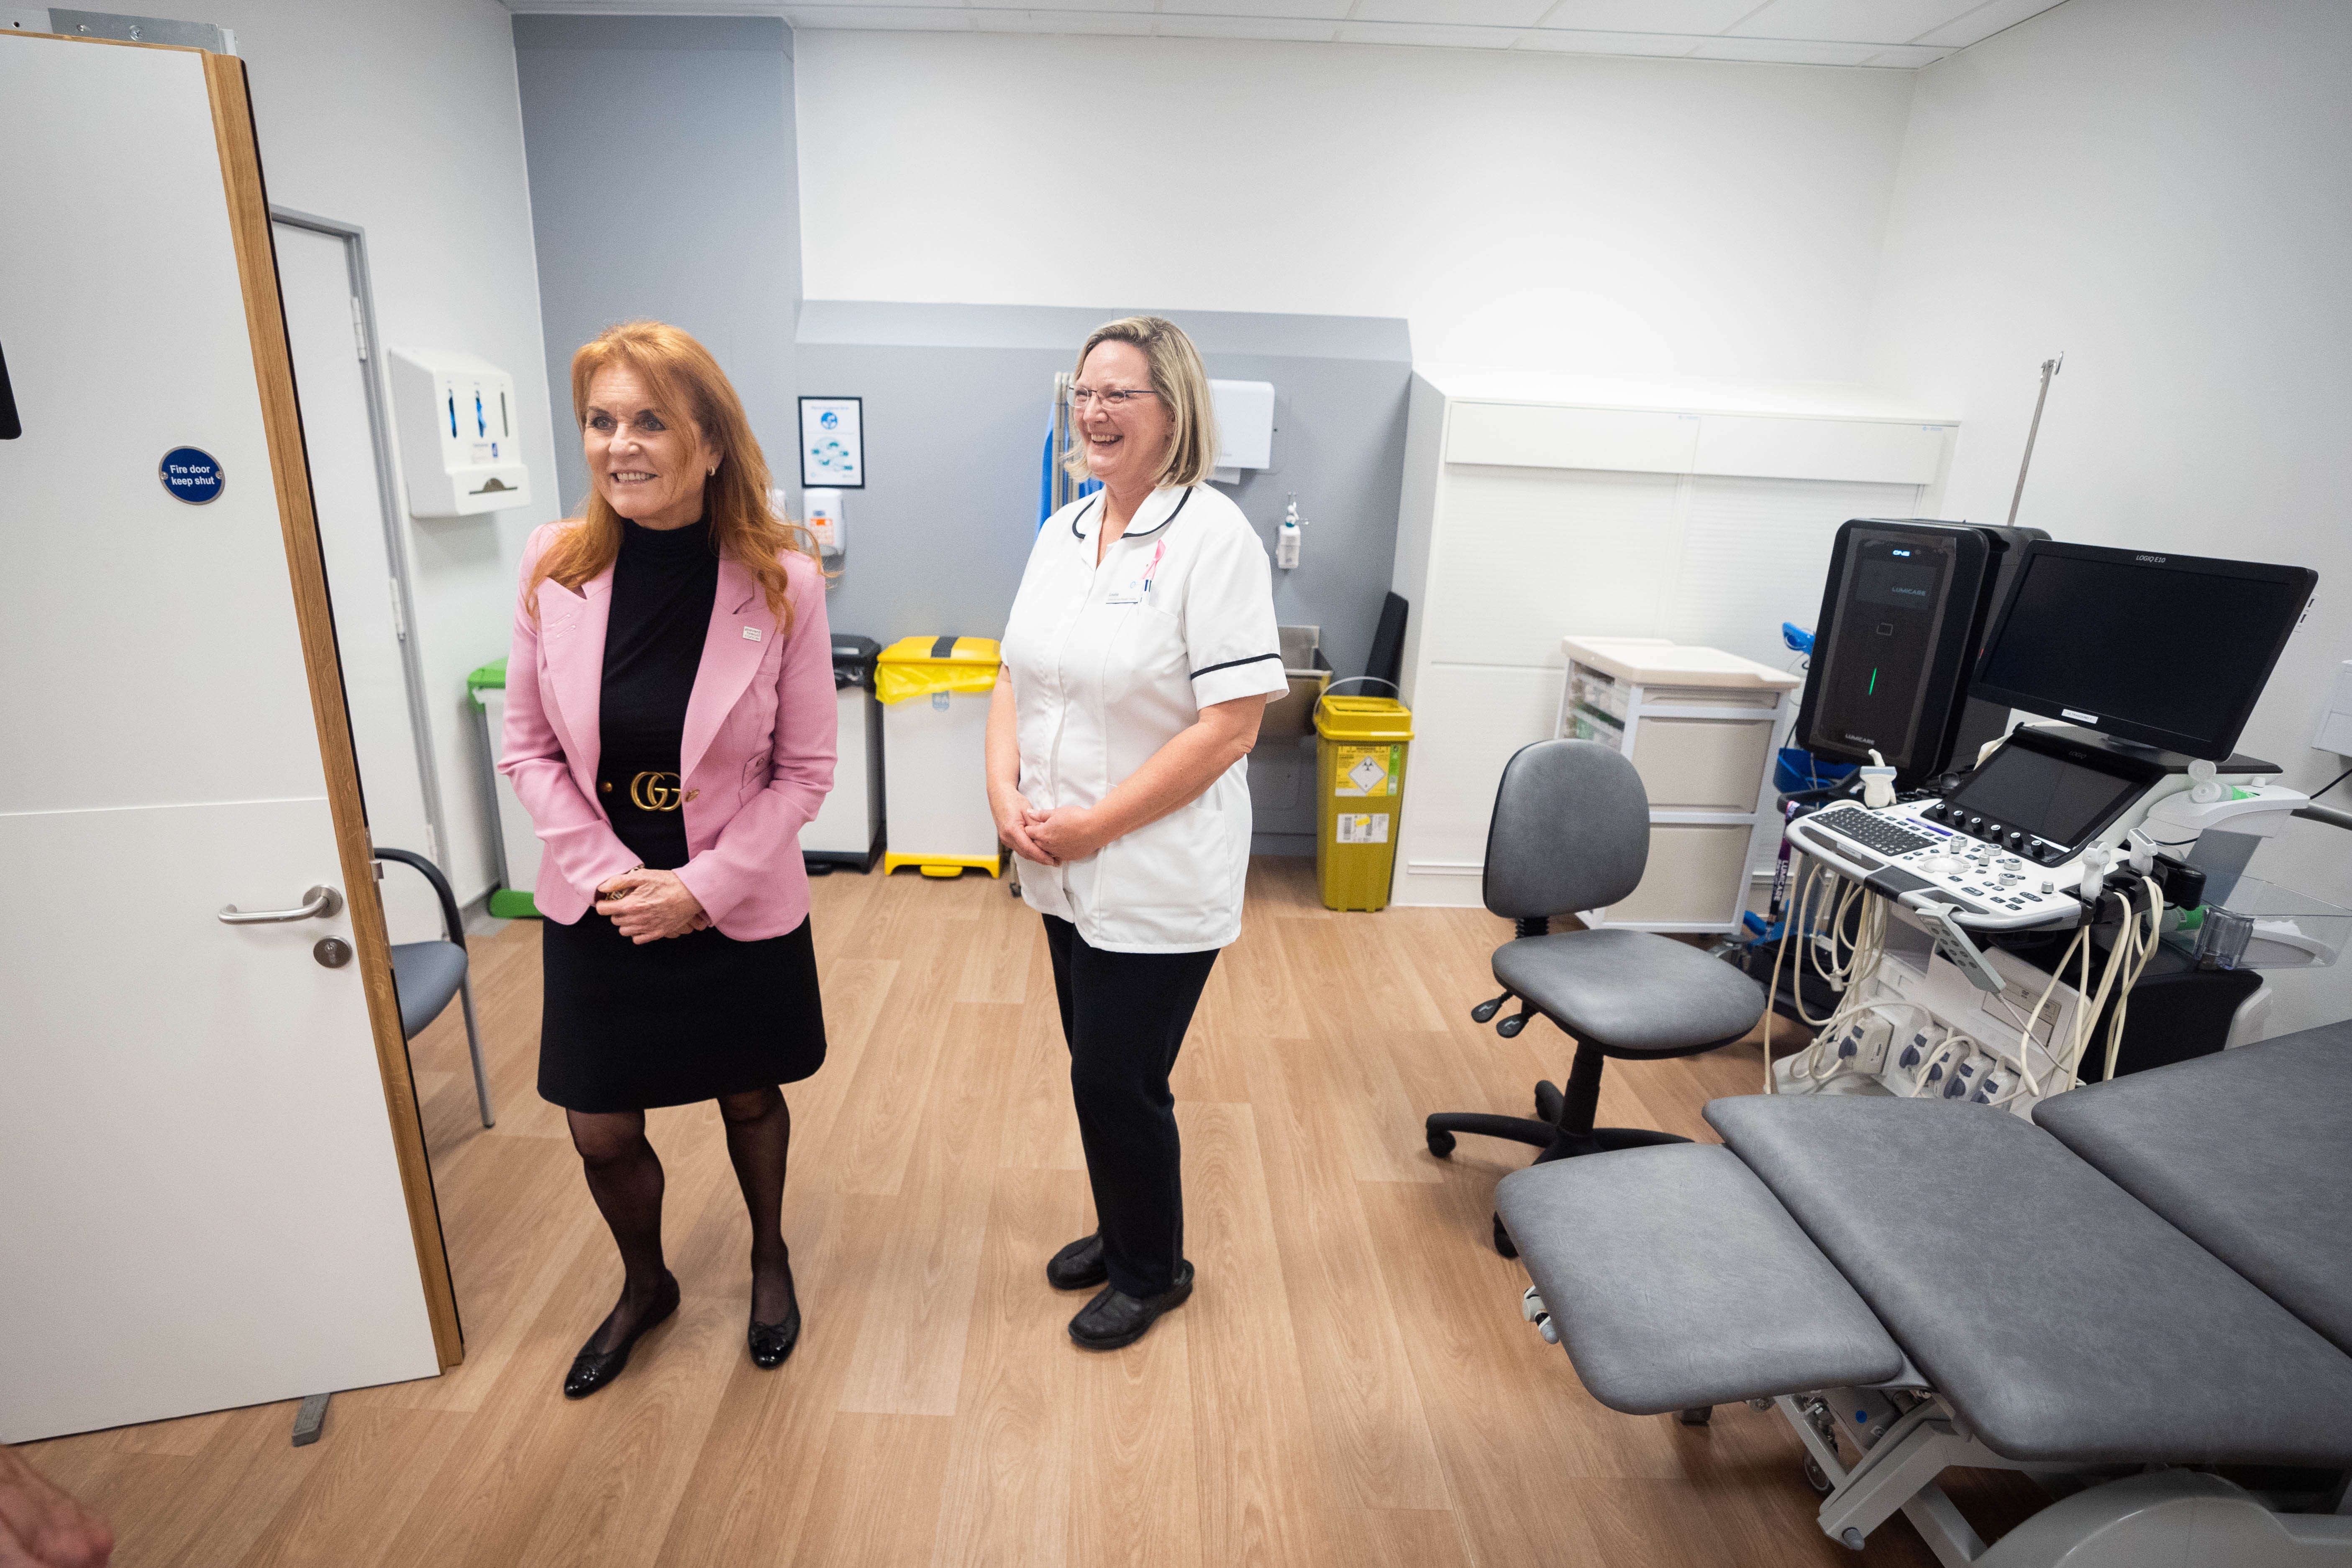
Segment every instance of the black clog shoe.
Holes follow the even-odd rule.
[[[1114,1287],[1107,1287],[1071,1320],[1067,1329],[1073,1341],[1086,1350],[1107,1351],[1123,1347],[1139,1340],[1165,1313],[1182,1304],[1193,1290],[1194,1268],[1188,1260],[1180,1264],[1170,1290],[1147,1298],[1131,1297]]]

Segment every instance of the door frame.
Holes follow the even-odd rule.
[[[399,508],[389,410],[374,350],[381,340],[377,328],[363,227],[272,203],[268,209],[270,221],[338,239],[343,245],[348,283],[355,312],[353,327],[365,395],[386,560],[398,602],[395,606],[400,657],[418,769],[425,819],[433,841],[425,847],[429,858],[446,866],[449,839],[430,721],[430,707],[416,631],[415,602],[405,520]]]
[[[436,1354],[444,1371],[463,1360],[462,1331],[392,969],[390,947],[361,793],[355,747],[346,705],[276,263],[274,240],[244,61],[234,57],[200,52],[205,75],[289,577],[359,968],[364,990],[403,1193]],[[91,39],[98,47],[170,47]]]

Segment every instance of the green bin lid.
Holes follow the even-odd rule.
[[[502,657],[473,670],[466,679],[468,699],[478,710],[484,706],[478,694],[485,689],[503,690],[506,687],[508,658]]]

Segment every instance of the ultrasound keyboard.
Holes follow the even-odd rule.
[[[2075,922],[2082,911],[2074,891],[2081,877],[2078,866],[2042,864],[2009,850],[1997,842],[1980,840],[1928,819],[1926,812],[1941,807],[1937,801],[1918,801],[1873,810],[1853,803],[1841,803],[1790,824],[1789,837],[1801,851],[1884,895],[1915,906],[1931,901],[1955,905],[1958,922],[1979,930],[2005,930]]]

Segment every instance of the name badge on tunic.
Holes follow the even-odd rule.
[[[1149,592],[1150,581],[1142,577],[1136,577],[1120,585],[1114,586],[1107,595],[1105,603],[1109,605],[1125,605],[1142,603]]]

